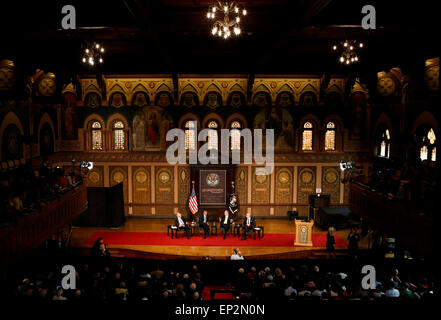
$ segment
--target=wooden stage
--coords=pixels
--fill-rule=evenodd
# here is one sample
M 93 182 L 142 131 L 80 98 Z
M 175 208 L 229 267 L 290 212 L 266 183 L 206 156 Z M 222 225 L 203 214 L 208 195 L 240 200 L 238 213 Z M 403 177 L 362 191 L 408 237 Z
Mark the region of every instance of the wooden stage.
M 173 245 L 173 239 L 170 238 L 170 245 L 126 245 L 108 246 L 109 250 L 113 256 L 128 257 L 140 257 L 160 259 L 174 259 L 178 258 L 197 259 L 208 256 L 213 259 L 226 259 L 232 254 L 233 246 L 222 246 L 221 240 L 218 246 L 181 246 Z M 79 227 L 73 229 L 72 240 L 71 244 L 74 250 L 87 254 L 90 252 L 90 245 L 86 245 L 86 241 L 95 232 L 162 232 L 166 233 L 167 225 L 173 224 L 173 220 L 169 219 L 154 219 L 128 218 L 124 226 L 117 229 L 113 229 L 92 227 Z M 280 259 L 303 258 L 321 258 L 328 257 L 324 247 L 305 247 L 297 246 L 273 247 L 247 246 L 247 240 L 243 241 L 238 240 L 238 247 L 247 259 Z M 294 222 L 287 219 L 280 220 L 258 219 L 258 225 L 265 227 L 265 235 L 273 233 L 279 233 L 294 234 L 295 230 Z M 337 231 L 341 239 L 346 241 L 349 229 Z M 313 233 L 319 233 L 326 234 L 326 232 L 314 226 Z M 360 241 L 360 248 L 367 247 L 367 240 Z M 346 250 L 337 250 L 337 255 L 346 255 Z

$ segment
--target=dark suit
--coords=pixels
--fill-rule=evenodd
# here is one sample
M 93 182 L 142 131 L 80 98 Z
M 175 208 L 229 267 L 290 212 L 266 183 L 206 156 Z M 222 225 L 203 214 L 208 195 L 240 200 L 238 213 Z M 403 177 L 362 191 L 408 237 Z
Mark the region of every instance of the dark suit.
M 190 228 L 187 226 L 185 218 L 181 217 L 182 221 L 183 221 L 184 225 L 182 228 L 179 223 L 179 220 L 176 216 L 175 221 L 175 225 L 178 229 L 179 230 L 184 230 L 188 239 L 189 239 L 190 235 Z
M 204 239 L 209 233 L 208 216 L 202 215 L 198 217 L 198 223 L 200 228 L 203 228 L 204 232 Z
M 243 239 L 246 239 L 247 237 L 247 233 L 252 232 L 256 226 L 256 220 L 252 217 L 250 217 L 250 223 L 249 225 L 247 224 L 248 220 L 246 217 L 245 218 L 242 225 Z
M 230 229 L 231 227 L 231 223 L 232 217 L 228 216 L 227 217 L 227 221 L 225 224 L 225 216 L 222 216 L 221 220 L 220 221 L 220 228 L 224 230 L 224 240 L 226 237 L 227 233 Z

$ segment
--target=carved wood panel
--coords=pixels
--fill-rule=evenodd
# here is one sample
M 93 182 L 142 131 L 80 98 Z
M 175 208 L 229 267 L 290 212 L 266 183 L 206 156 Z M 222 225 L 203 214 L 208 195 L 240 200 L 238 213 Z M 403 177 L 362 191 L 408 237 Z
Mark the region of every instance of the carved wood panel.
M 128 201 L 128 184 L 127 167 L 115 167 L 111 166 L 110 168 L 109 166 L 110 176 L 110 185 L 113 186 L 117 184 L 123 182 L 124 202 L 127 203 Z
M 308 198 L 309 194 L 315 193 L 316 183 L 316 167 L 299 167 L 298 182 L 298 191 L 297 204 L 308 204 Z
M 340 172 L 338 167 L 322 167 L 322 192 L 325 194 L 330 194 L 330 204 L 338 204 L 340 201 Z
M 174 179 L 173 174 L 173 167 L 157 167 L 155 177 L 156 191 L 155 189 L 156 195 L 156 204 L 173 204 L 174 200 L 174 188 L 173 183 Z
M 275 174 L 276 174 L 275 179 L 275 204 L 286 204 L 292 202 L 293 178 L 293 167 L 276 167 Z
M 265 168 L 253 167 L 252 193 L 252 204 L 265 203 L 269 203 L 270 199 L 270 184 L 271 182 L 270 175 L 266 174 Z

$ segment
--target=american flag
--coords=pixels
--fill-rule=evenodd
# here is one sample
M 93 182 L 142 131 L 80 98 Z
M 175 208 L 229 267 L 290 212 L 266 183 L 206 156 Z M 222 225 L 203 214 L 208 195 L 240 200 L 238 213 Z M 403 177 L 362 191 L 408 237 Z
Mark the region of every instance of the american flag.
M 196 195 L 194 187 L 193 186 L 191 194 L 189 198 L 189 205 L 190 211 L 194 214 L 198 212 L 198 204 Z

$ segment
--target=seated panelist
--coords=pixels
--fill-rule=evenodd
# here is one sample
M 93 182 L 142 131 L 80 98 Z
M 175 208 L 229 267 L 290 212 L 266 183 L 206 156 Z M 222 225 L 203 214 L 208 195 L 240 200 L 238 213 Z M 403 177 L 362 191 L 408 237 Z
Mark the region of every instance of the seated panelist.
M 209 235 L 209 227 L 208 218 L 208 214 L 207 210 L 204 210 L 202 215 L 198 218 L 199 227 L 203 229 L 204 231 L 204 240 L 206 237 L 208 233 Z
M 242 240 L 246 240 L 247 236 L 247 233 L 252 232 L 256 226 L 256 222 L 255 218 L 251 217 L 251 213 L 248 212 L 243 222 L 242 229 L 243 227 L 243 236 Z
M 224 237 L 223 237 L 225 240 L 228 230 L 229 232 L 232 222 L 233 224 L 233 219 L 230 217 L 228 209 L 224 211 L 224 216 L 220 218 L 219 217 L 220 224 L 220 228 L 224 230 Z
M 188 239 L 189 239 L 190 235 L 190 229 L 187 225 L 185 220 L 186 219 L 182 217 L 181 213 L 177 213 L 175 220 L 175 225 L 178 229 L 179 230 L 184 230 Z

